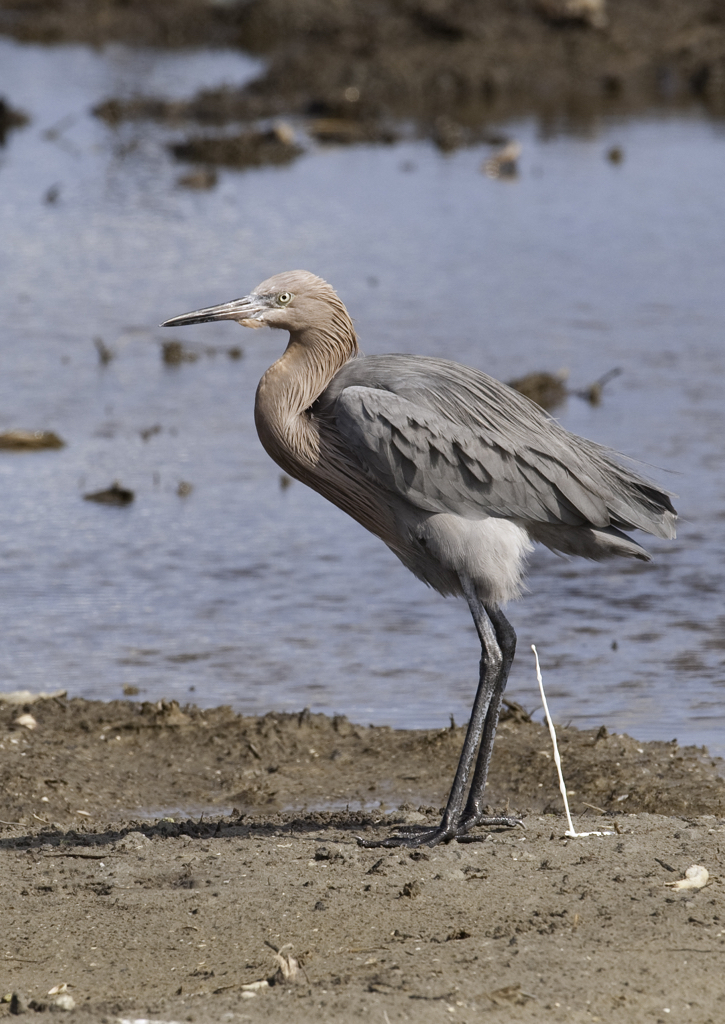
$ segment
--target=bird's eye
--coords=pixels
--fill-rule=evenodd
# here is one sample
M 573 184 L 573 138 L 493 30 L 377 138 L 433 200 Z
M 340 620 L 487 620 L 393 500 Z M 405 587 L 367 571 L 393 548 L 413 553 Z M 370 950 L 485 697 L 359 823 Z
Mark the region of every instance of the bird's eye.
M 291 301 L 292 297 L 291 293 L 287 292 L 283 292 L 279 294 L 277 301 L 281 305 L 287 305 Z

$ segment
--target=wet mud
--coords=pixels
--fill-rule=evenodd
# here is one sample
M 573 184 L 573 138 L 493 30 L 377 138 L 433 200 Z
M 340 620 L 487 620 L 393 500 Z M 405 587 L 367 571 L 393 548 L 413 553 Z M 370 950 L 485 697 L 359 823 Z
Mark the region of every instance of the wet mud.
M 298 715 L 270 713 L 262 717 L 243 717 L 227 707 L 205 710 L 172 702 L 90 701 L 57 697 L 26 706 L 0 704 L 1 769 L 0 818 L 30 825 L 40 817 L 64 828 L 80 818 L 200 809 L 237 814 L 332 807 L 389 808 L 405 804 L 437 814 L 446 797 L 463 741 L 462 725 L 439 730 L 404 730 L 352 724 L 345 718 L 302 712 Z M 597 819 L 604 813 L 725 814 L 725 764 L 699 748 L 663 742 L 641 743 L 625 735 L 561 727 L 559 741 L 573 813 Z M 491 808 L 525 814 L 558 812 L 562 806 L 546 728 L 530 721 L 514 704 L 500 723 L 487 791 Z M 30 729 L 16 722 L 21 713 L 31 714 L 38 725 Z
M 190 138 L 183 142 L 173 144 L 169 147 L 176 160 L 198 162 L 238 168 L 288 164 L 295 160 L 304 150 L 294 142 L 294 136 L 277 127 L 267 131 L 249 131 L 233 136 L 213 137 L 203 136 Z
M 369 4 L 323 0 L 258 0 L 217 4 L 186 0 L 171 5 L 161 0 L 98 3 L 85 0 L 0 0 L 0 30 L 20 38 L 56 42 L 74 40 L 100 44 L 113 40 L 161 46 L 234 45 L 267 58 L 267 70 L 247 87 L 206 90 L 185 103 L 157 97 L 109 98 L 96 111 L 109 122 L 141 117 L 219 124 L 288 115 L 345 122 L 336 141 L 353 141 L 391 131 L 390 120 L 408 119 L 422 133 L 456 147 L 481 139 L 482 125 L 526 113 L 538 113 L 544 124 L 587 122 L 603 113 L 628 113 L 659 105 L 703 105 L 715 115 L 725 113 L 725 13 L 718 0 L 658 0 L 607 0 L 382 0 Z
M 605 385 L 622 373 L 621 369 L 614 368 L 589 385 L 578 389 L 567 388 L 568 370 L 563 369 L 554 374 L 546 371 L 536 371 L 528 373 L 521 377 L 507 382 L 510 387 L 548 411 L 552 411 L 562 404 L 570 395 L 579 398 L 594 406 L 600 405 Z
M 65 447 L 65 442 L 54 431 L 32 431 L 18 429 L 0 433 L 0 450 L 15 451 L 29 451 L 53 449 L 59 449 Z
M 132 503 L 135 499 L 135 495 L 133 491 L 124 487 L 116 480 L 110 487 L 94 492 L 87 493 L 83 495 L 85 500 L 97 503 L 111 506 L 124 507 Z
M 619 1021 L 672 1019 L 715 1024 L 725 1004 L 725 983 L 717 966 L 725 946 L 725 903 L 721 880 L 725 850 L 725 788 L 720 761 L 673 743 L 645 743 L 601 730 L 560 729 L 563 761 L 578 829 L 609 834 L 567 839 L 546 731 L 513 706 L 501 728 L 491 773 L 490 805 L 523 813 L 527 829 L 492 831 L 479 842 L 412 851 L 359 848 L 355 837 L 382 837 L 400 824 L 413 829 L 436 819 L 461 746 L 462 729 L 406 731 L 356 725 L 343 718 L 303 713 L 246 718 L 224 707 L 205 711 L 172 703 L 92 702 L 55 696 L 35 703 L 0 704 L 0 877 L 3 905 L 0 1018 L 25 1009 L 28 1018 L 71 998 L 76 1019 L 253 1020 L 338 1021 L 368 1014 L 380 1020 L 542 1021 Z M 676 888 L 692 865 L 705 867 L 700 888 Z
M 553 410 L 564 402 L 569 393 L 566 386 L 568 375 L 567 370 L 554 374 L 544 371 L 533 371 L 519 378 L 509 381 L 508 385 L 546 410 Z

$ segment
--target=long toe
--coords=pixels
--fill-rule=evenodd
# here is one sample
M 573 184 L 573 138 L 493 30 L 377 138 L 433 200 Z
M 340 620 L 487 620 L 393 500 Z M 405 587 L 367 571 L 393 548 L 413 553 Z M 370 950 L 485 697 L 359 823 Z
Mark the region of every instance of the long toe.
M 463 819 L 456 830 L 455 837 L 459 842 L 472 842 L 485 841 L 489 834 L 477 835 L 470 835 L 471 831 L 474 827 L 507 828 L 520 827 L 526 829 L 522 819 L 508 816 L 485 817 L 477 816 L 471 816 Z
M 384 848 L 401 847 L 413 849 L 423 846 L 433 847 L 443 843 L 449 842 L 457 836 L 457 830 L 440 826 L 435 828 L 425 829 L 419 832 L 411 833 L 398 833 L 379 840 L 369 840 L 358 837 L 357 841 L 360 846 L 366 848 Z
M 413 849 L 423 846 L 435 847 L 441 843 L 447 843 L 453 840 L 463 843 L 483 842 L 489 838 L 489 833 L 471 834 L 473 827 L 504 828 L 526 827 L 522 819 L 509 816 L 486 817 L 482 816 L 468 816 L 457 826 L 439 826 L 418 831 L 397 833 L 379 840 L 370 840 L 357 837 L 358 845 L 364 848 L 388 848 L 401 847 Z

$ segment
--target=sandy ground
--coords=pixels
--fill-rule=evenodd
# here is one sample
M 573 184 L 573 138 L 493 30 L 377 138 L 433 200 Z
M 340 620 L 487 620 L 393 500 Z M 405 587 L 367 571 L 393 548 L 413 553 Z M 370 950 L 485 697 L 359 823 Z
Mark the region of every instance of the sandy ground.
M 523 812 L 527 829 L 489 833 L 476 842 L 415 851 L 359 848 L 355 837 L 383 837 L 402 821 L 412 828 L 437 818 L 462 740 L 462 729 L 410 732 L 353 725 L 343 718 L 303 714 L 243 718 L 224 708 L 206 711 L 169 704 L 105 703 L 58 699 L 24 706 L 0 706 L 0 889 L 2 896 L 0 939 L 0 1016 L 26 1008 L 27 1020 L 53 1004 L 65 984 L 79 1020 L 250 1021 L 508 1021 L 709 1022 L 725 1020 L 725 893 L 725 786 L 722 761 L 674 743 L 643 743 L 601 730 L 561 729 L 562 757 L 579 828 L 611 834 L 567 840 L 546 731 L 514 712 L 501 727 L 491 773 L 491 806 Z M 703 889 L 675 890 L 671 885 L 693 864 L 705 866 L 711 878 Z M 17 723 L 22 713 L 34 716 L 34 730 Z

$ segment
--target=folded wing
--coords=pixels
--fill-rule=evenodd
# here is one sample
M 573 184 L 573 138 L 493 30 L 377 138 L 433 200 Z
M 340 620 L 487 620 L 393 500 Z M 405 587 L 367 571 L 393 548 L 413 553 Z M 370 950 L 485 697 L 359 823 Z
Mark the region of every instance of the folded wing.
M 600 530 L 641 530 L 661 537 L 673 537 L 676 515 L 667 494 L 618 462 L 609 450 L 571 434 L 531 402 L 483 373 L 447 361 L 388 355 L 351 361 L 335 379 L 330 396 L 338 431 L 353 454 L 379 484 L 427 512 L 452 512 L 470 518 L 493 516 L 555 526 L 590 527 Z

